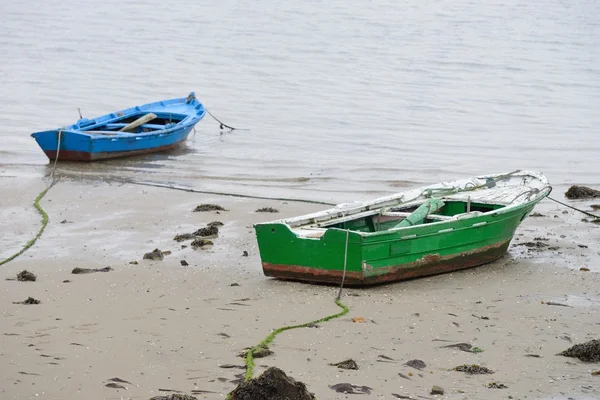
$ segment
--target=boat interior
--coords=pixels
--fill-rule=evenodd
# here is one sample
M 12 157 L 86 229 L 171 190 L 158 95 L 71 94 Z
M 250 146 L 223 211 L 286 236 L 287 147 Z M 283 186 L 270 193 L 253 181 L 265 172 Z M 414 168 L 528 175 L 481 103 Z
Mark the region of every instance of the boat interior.
M 427 201 L 397 206 L 385 207 L 366 211 L 359 213 L 332 218 L 318 222 L 316 221 L 302 227 L 310 229 L 329 228 L 335 228 L 370 233 L 384 231 L 396 228 L 416 225 L 433 223 L 443 221 L 473 217 L 505 207 L 501 204 L 491 204 L 451 199 L 442 201 L 437 199 L 441 207 L 433 210 L 423 206 L 427 205 Z
M 79 129 L 87 133 L 102 135 L 117 135 L 121 134 L 126 135 L 146 133 L 172 128 L 185 119 L 187 115 L 168 113 L 160 113 L 139 112 L 121 117 L 115 114 L 113 119 L 111 119 L 106 122 L 97 123 L 95 120 L 86 121 L 83 123 L 79 123 Z

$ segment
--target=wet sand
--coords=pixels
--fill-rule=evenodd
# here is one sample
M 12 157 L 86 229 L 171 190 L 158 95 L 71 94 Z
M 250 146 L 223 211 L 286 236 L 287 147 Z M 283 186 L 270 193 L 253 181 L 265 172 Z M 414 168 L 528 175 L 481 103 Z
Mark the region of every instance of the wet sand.
M 144 399 L 177 391 L 207 399 L 224 399 L 243 369 L 219 367 L 224 364 L 244 365 L 237 353 L 258 343 L 276 327 L 307 322 L 340 311 L 334 303 L 337 287 L 277 281 L 263 276 L 252 226 L 255 222 L 319 210 L 321 205 L 203 195 L 158 188 L 93 181 L 63 180 L 41 201 L 51 220 L 42 238 L 22 256 L 1 267 L 0 392 L 1 399 Z M 597 338 L 600 331 L 600 256 L 597 245 L 600 235 L 600 225 L 582 222 L 581 216 L 546 200 L 535 209 L 544 217 L 529 217 L 520 228 L 507 256 L 492 264 L 460 272 L 364 289 L 345 289 L 342 301 L 351 308 L 348 315 L 310 328 L 288 331 L 278 336 L 271 347 L 275 355 L 257 360 L 257 374 L 274 365 L 305 384 L 320 399 L 345 399 L 353 396 L 336 392 L 328 386 L 345 382 L 373 389 L 359 398 L 397 398 L 394 394 L 413 398 L 476 399 L 529 399 L 600 398 L 599 377 L 590 374 L 600 366 L 555 355 L 573 344 Z M 36 233 L 41 219 L 30 204 L 44 186 L 40 179 L 0 177 L 0 230 L 0 260 L 9 256 Z M 173 240 L 174 235 L 193 231 L 216 219 L 224 223 L 212 248 L 195 250 Z M 465 363 L 484 365 L 496 373 L 470 376 L 450 369 Z M 37 282 L 7 281 L 24 268 L 37 274 Z M 193 213 L 194 206 L 204 203 L 217 203 L 229 211 Z M 160 261 L 142 260 L 144 254 L 157 248 L 173 252 Z M 354 358 L 360 370 L 340 370 L 327 364 Z M 485 350 L 479 354 L 443 346 L 464 342 Z M 72 275 L 73 268 L 101 268 L 110 266 L 113 271 Z M 427 364 L 421 371 L 404 364 L 415 358 Z M 12 304 L 30 296 L 42 301 L 37 305 Z M 260 207 L 277 207 L 279 214 L 254 213 Z M 445 389 L 444 396 L 429 395 L 433 384 Z M 489 382 L 503 383 L 508 389 L 487 389 Z M 126 389 L 107 387 L 113 377 L 130 383 L 113 382 Z M 545 243 L 540 248 L 517 245 L 524 242 Z M 352 322 L 354 317 L 363 317 L 365 322 Z M 547 305 L 550 301 L 567 306 Z

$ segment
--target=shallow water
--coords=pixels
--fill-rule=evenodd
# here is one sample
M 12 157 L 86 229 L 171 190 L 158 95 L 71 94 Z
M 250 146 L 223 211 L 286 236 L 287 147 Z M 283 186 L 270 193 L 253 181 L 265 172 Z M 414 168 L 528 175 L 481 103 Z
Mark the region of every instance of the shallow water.
M 111 0 L 85 2 L 48 0 L 25 3 L 3 1 L 0 46 L 3 59 L 0 65 L 1 100 L 5 110 L 0 117 L 0 170 L 5 174 L 47 174 L 49 162 L 29 134 L 35 131 L 56 128 L 76 121 L 78 106 L 87 118 L 101 115 L 121 108 L 195 92 L 208 109 L 227 124 L 250 130 L 220 134 L 218 124 L 207 116 L 183 148 L 169 153 L 88 164 L 61 164 L 62 170 L 82 176 L 116 177 L 186 185 L 199 189 L 341 201 L 397 191 L 406 187 L 479 174 L 527 168 L 543 171 L 554 185 L 600 184 L 598 128 L 600 124 L 600 3 L 593 1 L 491 1 L 484 4 L 470 1 L 316 1 L 260 2 L 223 0 L 218 2 L 179 1 L 176 6 L 153 0 L 124 2 Z

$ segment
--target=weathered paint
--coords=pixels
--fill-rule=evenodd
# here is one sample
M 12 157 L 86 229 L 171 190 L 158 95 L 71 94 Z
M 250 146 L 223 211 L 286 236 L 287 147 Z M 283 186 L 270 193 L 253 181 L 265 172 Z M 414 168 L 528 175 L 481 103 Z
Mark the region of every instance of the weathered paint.
M 346 283 L 354 285 L 365 285 L 413 278 L 468 268 L 493 261 L 504 254 L 518 226 L 540 200 L 549 194 L 550 189 L 543 175 L 533 173 L 532 177 L 541 178 L 532 185 L 517 184 L 511 191 L 501 185 L 482 188 L 483 197 L 471 192 L 469 196 L 472 209 L 482 209 L 482 205 L 488 204 L 489 212 L 474 211 L 462 214 L 456 202 L 464 195 L 459 191 L 441 197 L 452 211 L 460 214 L 452 216 L 438 216 L 434 222 L 407 227 L 394 228 L 394 222 L 402 212 L 390 213 L 393 217 L 386 219 L 393 229 L 376 229 L 385 213 L 385 207 L 404 205 L 397 200 L 395 205 L 390 198 L 356 205 L 352 208 L 335 208 L 319 213 L 255 225 L 264 274 L 268 276 L 317 282 L 339 283 L 343 274 L 346 251 L 346 230 L 339 228 L 348 224 L 348 237 L 346 275 Z M 510 200 L 493 204 L 484 202 L 493 198 L 489 191 L 496 191 L 499 196 Z M 326 227 L 327 218 L 330 223 L 335 223 L 337 227 Z M 411 194 L 410 204 L 418 205 Z M 521 195 L 528 191 L 532 192 L 532 196 Z M 514 201 L 515 196 L 521 197 L 519 201 Z M 365 221 L 363 226 L 356 221 Z M 396 200 L 404 197 L 398 194 Z
M 345 286 L 364 286 L 411 279 L 451 272 L 474 267 L 491 262 L 503 256 L 511 241 L 507 241 L 494 245 L 481 248 L 473 251 L 442 257 L 437 254 L 430 254 L 412 263 L 380 268 L 375 275 L 369 272 L 374 271 L 373 267 L 365 263 L 361 272 L 347 271 L 344 281 Z M 322 283 L 331 283 L 338 284 L 342 282 L 343 271 L 337 270 L 329 270 L 293 265 L 276 265 L 278 264 L 262 263 L 264 275 L 283 279 Z

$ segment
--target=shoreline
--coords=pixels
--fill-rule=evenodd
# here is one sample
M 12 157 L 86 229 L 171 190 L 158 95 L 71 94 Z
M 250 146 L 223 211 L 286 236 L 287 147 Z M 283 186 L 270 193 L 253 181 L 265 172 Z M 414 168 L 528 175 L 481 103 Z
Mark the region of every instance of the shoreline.
M 167 388 L 189 394 L 198 389 L 215 393 L 194 394 L 197 398 L 220 399 L 236 386 L 231 381 L 244 370 L 218 368 L 223 364 L 244 365 L 236 355 L 246 347 L 255 346 L 277 327 L 308 322 L 340 311 L 334 302 L 338 287 L 279 281 L 262 276 L 252 223 L 324 209 L 323 205 L 197 194 L 153 187 L 67 179 L 58 183 L 41 202 L 51 220 L 40 240 L 24 254 L 1 267 L 4 278 L 11 278 L 24 268 L 37 274 L 37 282 L 0 281 L 3 322 L 0 351 L 3 398 L 68 398 L 80 393 L 91 399 L 117 398 L 148 399 Z M 598 329 L 600 255 L 596 247 L 600 234 L 598 225 L 581 222 L 579 215 L 546 202 L 535 208 L 546 217 L 530 217 L 521 225 L 507 254 L 499 261 L 469 270 L 362 289 L 344 289 L 342 301 L 351 308 L 349 315 L 309 328 L 287 331 L 278 336 L 271 347 L 276 354 L 256 361 L 255 377 L 268 366 L 276 366 L 303 383 L 320 399 L 347 398 L 328 387 L 343 382 L 372 387 L 370 398 L 394 398 L 392 394 L 450 399 L 481 398 L 549 399 L 567 395 L 592 398 L 600 396 L 596 377 L 589 374 L 597 365 L 554 355 L 572 345 L 593 339 Z M 0 189 L 12 195 L 1 203 L 3 237 L 0 258 L 5 259 L 36 233 L 41 218 L 30 204 L 44 186 L 42 180 L 2 177 Z M 176 234 L 193 231 L 216 219 L 225 223 L 210 249 L 194 250 L 172 240 Z M 493 375 L 469 376 L 449 369 L 464 363 L 478 363 L 496 371 Z M 438 346 L 466 341 L 485 350 L 477 354 Z M 340 370 L 328 365 L 351 357 L 360 365 L 357 371 Z M 192 213 L 194 206 L 203 203 L 219 204 L 230 211 Z M 533 250 L 518 243 L 538 241 L 539 236 L 558 250 Z M 173 252 L 160 261 L 143 260 L 142 255 L 156 248 Z M 72 275 L 72 268 L 102 268 L 108 265 L 113 271 Z M 119 390 L 105 386 L 114 376 L 132 383 Z M 403 364 L 410 359 L 421 359 L 428 365 L 420 371 Z M 279 209 L 279 214 L 260 214 L 254 210 L 267 206 Z M 434 384 L 446 389 L 443 397 L 428 394 Z M 15 305 L 30 296 L 42 301 L 37 305 Z M 490 381 L 503 382 L 509 389 L 487 389 Z M 548 306 L 548 301 L 563 303 L 571 307 Z M 365 317 L 365 323 L 352 323 L 353 317 Z M 190 266 L 179 264 L 184 258 Z

